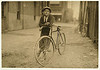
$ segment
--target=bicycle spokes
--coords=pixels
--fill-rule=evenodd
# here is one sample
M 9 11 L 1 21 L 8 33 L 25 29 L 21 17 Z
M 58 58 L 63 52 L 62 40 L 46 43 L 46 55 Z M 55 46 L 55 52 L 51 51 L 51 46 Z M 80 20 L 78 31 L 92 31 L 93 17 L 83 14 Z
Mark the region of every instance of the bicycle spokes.
M 35 57 L 37 61 L 40 65 L 44 66 L 49 62 L 53 55 L 53 42 L 51 40 L 51 38 L 50 40 L 48 37 L 44 38 L 43 38 L 39 40 L 36 44 L 37 44 L 35 47 L 34 53 L 35 51 Z

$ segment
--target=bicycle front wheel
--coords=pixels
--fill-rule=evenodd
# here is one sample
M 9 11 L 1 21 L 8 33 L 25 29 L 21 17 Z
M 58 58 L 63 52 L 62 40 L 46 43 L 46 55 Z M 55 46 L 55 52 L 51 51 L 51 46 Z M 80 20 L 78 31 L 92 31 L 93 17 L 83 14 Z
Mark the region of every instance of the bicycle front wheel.
M 45 66 L 47 64 L 48 64 L 54 53 L 54 44 L 52 40 L 49 36 L 44 36 L 40 37 L 40 38 L 36 43 L 34 50 L 34 52 L 36 60 L 40 65 Z
M 63 53 L 64 53 L 66 44 L 66 38 L 64 33 L 60 33 L 58 39 L 58 51 L 61 56 Z

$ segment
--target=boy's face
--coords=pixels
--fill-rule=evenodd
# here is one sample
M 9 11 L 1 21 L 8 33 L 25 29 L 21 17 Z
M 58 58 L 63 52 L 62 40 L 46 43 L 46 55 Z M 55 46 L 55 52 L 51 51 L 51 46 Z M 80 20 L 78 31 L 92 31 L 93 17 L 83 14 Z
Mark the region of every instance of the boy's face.
M 43 15 L 48 16 L 50 13 L 51 12 L 47 9 L 45 9 L 43 13 Z

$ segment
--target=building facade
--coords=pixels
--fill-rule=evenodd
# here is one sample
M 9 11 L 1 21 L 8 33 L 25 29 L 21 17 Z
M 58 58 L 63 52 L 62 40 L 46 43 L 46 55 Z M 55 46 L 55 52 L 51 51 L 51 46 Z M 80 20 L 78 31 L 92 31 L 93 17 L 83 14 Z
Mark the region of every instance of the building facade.
M 58 22 L 68 22 L 73 20 L 73 10 L 70 8 L 68 8 L 69 2 L 67 1 L 2 1 L 2 31 L 9 31 L 22 29 L 33 28 L 38 26 L 39 21 L 41 14 L 42 16 L 41 12 L 42 8 L 46 6 L 52 7 L 51 8 L 52 12 L 51 14 L 55 17 L 55 21 Z
M 40 7 L 41 9 L 40 4 L 42 3 L 38 2 L 27 2 L 29 1 L 25 2 L 14 2 L 16 1 L 12 2 L 11 1 L 9 2 L 2 2 L 2 31 L 9 30 L 7 31 L 15 30 L 24 29 L 36 27 L 38 24 L 40 16 Z

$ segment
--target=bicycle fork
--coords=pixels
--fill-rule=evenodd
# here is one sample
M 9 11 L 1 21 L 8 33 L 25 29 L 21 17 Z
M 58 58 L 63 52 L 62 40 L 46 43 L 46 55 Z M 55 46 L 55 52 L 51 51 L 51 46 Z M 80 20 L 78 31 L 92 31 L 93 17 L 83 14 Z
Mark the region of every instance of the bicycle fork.
M 59 43 L 58 44 L 59 40 L 59 33 L 57 31 L 57 36 L 56 43 L 56 47 L 54 48 L 58 49 Z
M 56 43 L 56 49 L 60 48 L 59 47 L 59 44 L 61 44 L 61 42 L 59 38 L 61 37 L 62 43 L 63 45 L 64 41 L 62 37 L 60 32 L 57 32 L 57 36 Z

